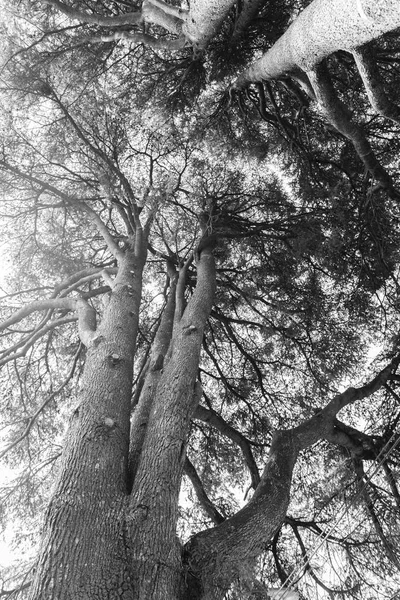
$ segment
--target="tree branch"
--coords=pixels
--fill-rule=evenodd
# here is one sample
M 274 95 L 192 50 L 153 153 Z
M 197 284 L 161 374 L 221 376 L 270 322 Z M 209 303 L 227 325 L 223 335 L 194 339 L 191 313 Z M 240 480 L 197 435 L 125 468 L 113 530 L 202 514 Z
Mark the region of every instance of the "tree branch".
M 200 405 L 199 405 L 196 410 L 194 418 L 207 423 L 219 431 L 224 435 L 230 439 L 240 447 L 242 451 L 251 476 L 252 486 L 255 490 L 260 482 L 260 477 L 257 465 L 254 459 L 251 449 L 249 440 L 242 434 L 231 426 L 218 414 Z
M 109 230 L 98 214 L 88 205 L 82 201 L 77 201 L 79 202 L 74 202 L 74 206 L 78 206 L 87 213 L 106 243 L 108 249 L 113 256 L 118 260 L 122 259 L 123 253 L 114 239 Z
M 77 321 L 77 317 L 65 317 L 67 318 L 58 319 L 51 321 L 46 325 L 40 327 L 33 331 L 31 335 L 26 337 L 21 341 L 9 348 L 1 354 L 0 367 L 1 367 L 11 361 L 26 355 L 27 351 L 31 348 L 36 341 L 55 328 L 69 323 Z M 19 347 L 20 349 L 16 351 Z
M 86 41 L 93 43 L 102 43 L 122 40 L 126 40 L 135 44 L 142 44 L 155 50 L 165 49 L 171 51 L 178 50 L 185 47 L 186 43 L 186 39 L 182 36 L 175 39 L 164 37 L 157 38 L 148 34 L 132 32 L 120 31 L 109 35 L 95 36 L 89 36 Z
M 285 518 L 288 504 L 293 470 L 299 451 L 330 435 L 333 429 L 337 413 L 346 406 L 369 396 L 384 386 L 400 363 L 400 354 L 375 377 L 365 385 L 359 388 L 350 387 L 344 392 L 335 396 L 320 412 L 307 421 L 289 431 L 278 431 L 274 434 L 269 455 L 260 482 L 251 499 L 241 510 L 218 526 L 199 533 L 191 538 L 185 547 L 185 558 L 188 586 L 200 583 L 205 595 L 217 586 L 228 589 L 231 581 L 236 577 L 238 572 L 243 573 L 243 563 L 248 560 L 250 569 L 253 561 L 262 551 L 266 542 L 273 538 Z
M 74 357 L 72 366 L 69 373 L 67 377 L 59 388 L 50 394 L 48 398 L 41 405 L 30 419 L 23 433 L 3 450 L 0 454 L 0 459 L 4 457 L 11 450 L 28 436 L 37 418 L 43 411 L 48 404 L 64 389 L 71 379 L 75 371 L 76 366 L 81 350 L 81 345 L 80 345 Z
M 84 201 L 71 197 L 60 189 L 40 179 L 24 172 L 4 161 L 0 161 L 6 170 L 16 174 L 24 180 L 40 186 L 43 191 L 49 191 L 62 200 L 65 205 L 81 209 L 88 213 L 89 216 L 106 243 L 109 250 L 116 258 L 121 258 L 123 254 L 116 243 L 108 229 L 97 213 Z
M 223 522 L 225 519 L 217 509 L 209 498 L 206 492 L 199 476 L 194 466 L 191 462 L 188 457 L 186 457 L 184 467 L 184 472 L 190 480 L 194 489 L 199 502 L 210 519 L 217 525 Z
M 377 113 L 387 118 L 400 125 L 400 107 L 393 103 L 386 94 L 384 88 L 384 81 L 380 73 L 374 55 L 372 45 L 360 46 L 352 52 L 355 62 L 365 87 L 371 105 Z
M 0 323 L 0 331 L 2 331 L 17 323 L 33 313 L 49 309 L 54 310 L 54 309 L 75 310 L 75 300 L 70 298 L 53 298 L 49 299 L 35 301 L 23 307 L 2 323 Z
M 58 309 L 63 309 L 69 311 L 76 311 L 78 316 L 78 331 L 82 342 L 88 347 L 94 340 L 96 336 L 96 312 L 82 296 L 77 298 L 54 298 L 43 300 L 33 302 L 17 311 L 10 317 L 0 325 L 0 332 L 30 315 L 36 312 L 49 309 L 53 310 Z M 36 340 L 43 335 L 39 329 L 34 335 Z
M 254 81 L 281 79 L 300 69 L 306 72 L 314 68 L 329 55 L 341 49 L 350 51 L 369 42 L 383 34 L 400 26 L 400 15 L 397 4 L 392 0 L 383 0 L 378 3 L 374 0 L 363 0 L 363 8 L 360 12 L 361 0 L 331 0 L 327 10 L 326 0 L 313 0 L 292 23 L 286 31 L 265 54 L 242 72 L 231 87 L 239 91 Z
M 386 189 L 393 191 L 393 182 L 386 170 L 382 167 L 373 151 L 362 127 L 352 120 L 350 112 L 338 97 L 331 81 L 328 71 L 324 65 L 319 64 L 312 70 L 308 71 L 308 76 L 313 87 L 317 100 L 330 124 L 334 126 L 341 134 L 351 141 L 359 157 L 373 177 Z
M 376 532 L 390 561 L 400 570 L 400 561 L 388 540 L 384 532 L 375 510 L 372 500 L 368 491 L 368 481 L 365 474 L 362 460 L 358 459 L 354 459 L 353 462 L 355 471 L 359 480 L 360 493 L 364 501 L 365 505 L 373 523 Z
M 45 0 L 45 2 L 71 18 L 84 23 L 93 24 L 101 26 L 112 26 L 137 24 L 142 22 L 142 16 L 141 12 L 130 12 L 117 16 L 108 16 L 84 13 L 65 4 L 57 0 Z
M 192 253 L 189 258 L 185 262 L 183 266 L 179 270 L 178 279 L 176 289 L 176 303 L 174 320 L 175 324 L 178 324 L 184 312 L 185 308 L 185 290 L 187 274 L 189 267 L 192 264 L 194 257 Z

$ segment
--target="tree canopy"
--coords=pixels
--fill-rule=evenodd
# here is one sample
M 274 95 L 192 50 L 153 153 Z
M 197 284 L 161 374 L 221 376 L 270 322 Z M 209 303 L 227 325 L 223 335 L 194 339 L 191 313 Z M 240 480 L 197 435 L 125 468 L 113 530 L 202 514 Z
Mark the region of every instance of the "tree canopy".
M 3 3 L 0 180 L 2 241 L 10 266 L 1 287 L 0 355 L 2 444 L 0 457 L 10 476 L 1 486 L 1 520 L 20 558 L 2 572 L 0 597 L 69 600 L 153 600 L 395 598 L 400 589 L 399 516 L 399 277 L 399 110 L 395 95 L 399 82 L 399 8 L 396 0 L 336 0 L 245 2 L 194 0 L 188 6 L 159 0 L 99 2 L 7 2 Z

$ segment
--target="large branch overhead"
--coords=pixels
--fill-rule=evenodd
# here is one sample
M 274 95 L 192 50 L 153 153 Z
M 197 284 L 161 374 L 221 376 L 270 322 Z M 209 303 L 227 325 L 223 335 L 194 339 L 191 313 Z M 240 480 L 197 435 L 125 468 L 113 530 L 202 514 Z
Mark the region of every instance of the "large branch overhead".
M 369 53 L 357 50 L 382 35 L 400 26 L 400 12 L 397 0 L 330 0 L 314 0 L 295 20 L 288 29 L 264 55 L 241 73 L 232 86 L 232 91 L 244 89 L 249 83 L 267 80 L 281 80 L 291 76 L 298 81 L 312 98 L 316 97 L 328 121 L 342 134 L 352 142 L 359 157 L 381 186 L 389 190 L 395 196 L 391 178 L 376 158 L 361 126 L 353 120 L 351 113 L 338 98 L 329 78 L 329 74 L 322 64 L 325 58 L 339 50 L 346 50 L 353 53 L 372 105 L 380 113 L 398 122 L 398 109 L 386 97 L 383 91 L 379 91 L 380 78 Z
M 374 54 L 373 49 L 370 44 L 353 50 L 353 56 L 361 77 L 371 105 L 376 112 L 400 125 L 400 107 L 392 101 L 385 92 L 385 82 L 378 68 Z
M 235 88 L 239 89 L 254 81 L 281 79 L 300 69 L 305 72 L 311 70 L 324 59 L 338 50 L 351 51 L 400 26 L 400 12 L 397 0 L 318 0 L 314 0 L 295 20 L 288 29 L 264 55 L 239 75 L 234 84 Z
M 189 586 L 193 584 L 193 593 L 191 598 L 213 598 L 213 591 L 216 587 L 227 590 L 230 584 L 238 574 L 243 572 L 244 561 L 248 561 L 249 573 L 253 561 L 262 551 L 284 521 L 289 503 L 292 474 L 300 451 L 322 439 L 327 439 L 335 443 L 340 443 L 342 439 L 341 432 L 336 431 L 336 416 L 341 409 L 357 401 L 368 397 L 383 387 L 398 367 L 400 359 L 398 354 L 377 376 L 360 388 L 351 387 L 342 393 L 337 395 L 317 414 L 297 427 L 286 431 L 278 431 L 274 434 L 269 455 L 260 482 L 251 499 L 240 511 L 214 528 L 201 532 L 193 537 L 186 546 L 186 556 Z M 201 597 L 198 583 L 201 582 Z
M 33 302 L 23 307 L 0 324 L 0 331 L 7 329 L 24 319 L 35 312 L 41 312 L 47 310 L 55 310 L 59 309 L 69 311 L 75 311 L 78 316 L 78 328 L 81 341 L 88 347 L 95 336 L 96 328 L 96 315 L 95 311 L 83 297 L 76 298 L 54 298 L 43 300 Z M 40 337 L 43 334 L 38 332 L 36 338 Z
M 202 51 L 219 31 L 229 12 L 235 4 L 234 0 L 219 0 L 210 4 L 201 0 L 192 0 L 188 9 L 172 5 L 162 0 L 144 0 L 141 9 L 136 12 L 129 12 L 112 16 L 91 13 L 74 8 L 58 0 L 45 0 L 48 4 L 72 19 L 84 23 L 107 27 L 134 26 L 142 23 L 146 23 L 160 27 L 174 36 L 178 36 L 177 40 L 172 39 L 162 40 L 145 33 L 137 32 L 116 31 L 108 35 L 94 36 L 90 38 L 91 42 L 124 39 L 130 40 L 135 43 L 142 43 L 154 48 L 163 48 L 174 50 L 181 48 L 186 44 L 192 45 L 196 51 Z
M 341 102 L 336 93 L 325 65 L 321 63 L 307 73 L 308 75 L 318 102 L 329 122 L 341 133 L 352 142 L 355 149 L 358 155 L 371 174 L 384 188 L 392 188 L 392 182 L 389 175 L 379 162 L 374 153 L 363 129 L 357 122 L 353 121 L 349 109 Z

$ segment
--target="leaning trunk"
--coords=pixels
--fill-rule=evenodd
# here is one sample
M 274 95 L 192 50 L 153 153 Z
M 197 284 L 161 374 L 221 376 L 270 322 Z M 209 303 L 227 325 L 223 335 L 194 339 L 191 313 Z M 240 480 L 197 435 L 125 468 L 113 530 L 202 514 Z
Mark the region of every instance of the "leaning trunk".
M 241 88 L 253 81 L 281 79 L 300 69 L 306 72 L 311 70 L 325 58 L 338 50 L 350 50 L 363 45 L 400 26 L 400 13 L 398 0 L 330 0 L 314 0 L 297 18 L 273 46 L 265 54 L 242 73 L 235 82 L 234 87 Z

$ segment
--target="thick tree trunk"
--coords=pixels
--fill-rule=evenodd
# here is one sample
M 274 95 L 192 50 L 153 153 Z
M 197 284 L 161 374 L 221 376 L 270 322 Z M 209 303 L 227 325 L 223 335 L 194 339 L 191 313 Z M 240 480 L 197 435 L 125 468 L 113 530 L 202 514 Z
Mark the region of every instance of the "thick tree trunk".
M 146 0 L 143 5 L 142 13 L 146 21 L 163 27 L 168 31 L 179 35 L 182 33 L 186 39 L 187 43 L 192 45 L 194 49 L 200 51 L 204 49 L 212 38 L 218 33 L 228 13 L 235 3 L 234 0 L 192 0 L 188 11 L 171 5 L 161 0 Z
M 130 499 L 128 522 L 129 553 L 134 572 L 135 600 L 161 600 L 178 598 L 181 584 L 181 570 L 180 547 L 176 537 L 176 524 L 178 516 L 178 500 L 191 420 L 200 396 L 196 385 L 203 331 L 213 303 L 215 284 L 215 270 L 212 250 L 208 248 L 202 251 L 197 267 L 197 282 L 195 291 L 174 330 L 172 349 L 157 387 L 150 414 L 145 438 Z
M 136 405 L 134 409 L 131 426 L 129 460 L 129 469 L 130 489 L 135 478 L 146 433 L 150 412 L 157 388 L 159 382 L 166 363 L 166 357 L 170 344 L 172 336 L 176 301 L 175 297 L 176 293 L 177 275 L 174 273 L 171 278 L 168 300 L 163 312 L 161 319 L 151 350 L 145 369 L 143 377 L 143 384 L 140 380 L 135 395 Z
M 274 436 L 270 452 L 260 483 L 252 498 L 244 508 L 215 528 L 200 533 L 189 541 L 185 549 L 188 587 L 185 600 L 216 600 L 224 597 L 234 579 L 240 577 L 244 580 L 248 577 L 251 582 L 255 558 L 261 553 L 266 542 L 270 540 L 284 520 L 289 502 L 290 488 L 293 470 L 299 450 L 292 432 L 279 431 Z
M 56 486 L 46 515 L 39 559 L 29 600 L 102 600 L 131 599 L 132 595 L 124 539 L 124 511 L 129 440 L 129 424 L 132 384 L 132 371 L 141 295 L 141 284 L 145 253 L 142 249 L 139 257 L 131 250 L 127 250 L 120 262 L 110 301 L 91 347 L 87 351 L 87 356 L 79 401 L 72 418 Z
M 301 82 L 308 93 L 317 99 L 327 119 L 335 128 L 352 142 L 359 157 L 381 186 L 389 191 L 390 195 L 397 198 L 390 176 L 378 161 L 361 126 L 353 120 L 350 113 L 337 97 L 333 87 L 329 82 L 329 75 L 321 64 L 326 57 L 339 50 L 353 51 L 383 34 L 400 26 L 400 8 L 397 0 L 315 0 L 301 13 L 282 36 L 262 57 L 241 73 L 232 86 L 233 90 L 240 90 L 252 82 L 266 80 L 276 80 L 291 76 Z
M 400 363 L 400 354 L 369 383 L 359 388 L 349 388 L 344 392 L 335 396 L 322 410 L 309 420 L 290 430 L 276 432 L 273 438 L 270 451 L 260 483 L 248 504 L 230 518 L 213 528 L 195 535 L 185 546 L 184 555 L 185 580 L 187 584 L 185 600 L 221 600 L 228 591 L 233 581 L 238 578 L 251 581 L 255 559 L 282 524 L 284 520 L 289 502 L 293 469 L 300 451 L 314 444 L 319 440 L 325 439 L 348 448 L 353 453 L 359 452 L 363 448 L 337 427 L 336 415 L 344 407 L 371 395 L 383 386 Z
M 400 26 L 400 12 L 398 0 L 318 0 L 314 1 L 298 16 L 285 33 L 265 54 L 242 73 L 235 82 L 234 87 L 239 89 L 254 81 L 281 79 L 300 69 L 306 72 L 311 70 L 325 58 L 338 50 L 351 50 L 363 45 Z
M 234 0 L 192 0 L 190 3 L 190 9 L 183 28 L 183 32 L 189 42 L 191 42 L 196 49 L 201 50 L 206 47 L 209 42 L 219 31 L 227 15 L 234 4 Z

